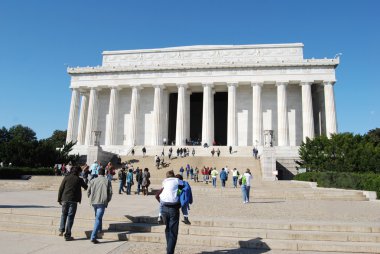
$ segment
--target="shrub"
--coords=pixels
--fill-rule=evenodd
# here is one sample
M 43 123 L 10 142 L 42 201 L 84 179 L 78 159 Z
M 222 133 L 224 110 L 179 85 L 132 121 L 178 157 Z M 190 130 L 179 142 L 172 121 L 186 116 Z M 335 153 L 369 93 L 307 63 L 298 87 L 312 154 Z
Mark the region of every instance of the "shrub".
M 363 190 L 372 191 L 376 191 L 378 200 L 380 197 L 380 174 L 372 173 L 362 173 L 340 172 L 307 172 L 296 175 L 293 180 L 317 182 L 319 187 L 339 188 L 348 189 Z
M 4 168 L 0 168 L 0 179 L 17 179 L 21 177 L 21 175 L 54 175 L 54 169 L 52 168 L 38 168 L 18 167 L 2 167 Z

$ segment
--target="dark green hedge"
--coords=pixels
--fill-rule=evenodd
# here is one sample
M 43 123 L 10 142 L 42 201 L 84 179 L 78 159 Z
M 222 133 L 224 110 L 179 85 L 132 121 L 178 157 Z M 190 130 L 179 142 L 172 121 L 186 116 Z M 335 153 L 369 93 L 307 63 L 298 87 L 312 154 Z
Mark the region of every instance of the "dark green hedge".
M 361 173 L 339 172 L 305 172 L 307 173 L 302 173 L 295 176 L 294 180 L 304 181 L 308 181 L 317 182 L 319 187 L 328 187 L 335 188 L 352 189 L 359 190 L 376 191 L 378 200 L 380 197 L 380 174 L 372 173 Z
M 15 179 L 20 178 L 21 175 L 54 175 L 54 171 L 53 168 L 33 168 L 21 167 L 23 168 L 15 167 L 3 167 L 1 168 L 0 169 L 0 179 Z

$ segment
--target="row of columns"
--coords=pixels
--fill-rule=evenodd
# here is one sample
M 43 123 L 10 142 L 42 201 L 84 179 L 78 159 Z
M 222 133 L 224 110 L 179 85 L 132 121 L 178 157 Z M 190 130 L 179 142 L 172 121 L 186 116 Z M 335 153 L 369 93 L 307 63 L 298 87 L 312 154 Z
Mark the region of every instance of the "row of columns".
M 73 141 L 77 140 L 79 145 L 93 145 L 93 131 L 97 130 L 98 106 L 98 88 L 91 88 L 89 100 L 87 95 L 83 93 L 78 127 L 78 115 L 80 100 L 80 93 L 78 89 L 73 89 L 72 94 L 68 127 L 67 134 L 67 142 Z M 176 145 L 183 145 L 190 132 L 189 125 L 189 98 L 190 93 L 187 92 L 188 84 L 178 84 L 178 95 L 176 123 Z M 202 144 L 206 143 L 212 144 L 214 137 L 214 92 L 212 83 L 203 84 L 202 140 Z M 278 146 L 289 146 L 287 98 L 287 88 L 288 82 L 276 82 L 277 90 Z M 262 89 L 263 83 L 252 83 L 252 140 L 254 145 L 263 145 Z M 314 138 L 314 124 L 311 86 L 313 82 L 301 82 L 302 94 L 303 139 L 306 140 L 306 137 Z M 237 128 L 236 95 L 237 83 L 228 83 L 228 103 L 227 146 L 237 146 Z M 120 88 L 116 87 L 111 87 L 109 111 L 106 127 L 106 145 L 116 145 L 118 105 Z M 161 117 L 162 103 L 162 92 L 164 87 L 161 85 L 154 85 L 154 100 L 153 115 L 152 138 L 152 145 L 162 145 L 162 133 L 161 129 L 163 125 Z M 336 115 L 333 82 L 324 82 L 325 105 L 326 119 L 326 132 L 328 137 L 337 132 Z M 130 129 L 127 145 L 136 145 L 137 119 L 139 109 L 140 93 L 141 88 L 133 85 L 132 92 L 130 118 L 128 125 Z

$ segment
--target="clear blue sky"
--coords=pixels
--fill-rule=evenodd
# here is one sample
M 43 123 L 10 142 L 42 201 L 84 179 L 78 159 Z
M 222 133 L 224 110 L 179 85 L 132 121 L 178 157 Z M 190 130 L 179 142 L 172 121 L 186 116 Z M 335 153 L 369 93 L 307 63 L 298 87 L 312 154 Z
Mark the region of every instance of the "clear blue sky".
M 378 61 L 380 54 L 380 1 L 372 0 L 345 1 L 321 0 L 316 1 L 292 0 L 285 1 L 275 0 L 247 1 L 235 0 L 228 1 L 216 0 L 163 1 L 156 0 L 146 1 L 108 0 L 100 1 L 68 0 L 62 1 L 40 0 L 1 0 L 0 5 L 0 126 L 10 127 L 17 124 L 28 126 L 36 132 L 39 139 L 49 137 L 55 129 L 66 130 L 71 96 L 69 76 L 66 71 L 66 66 L 93 66 L 101 64 L 101 52 L 105 50 L 121 50 L 209 44 L 253 44 L 302 42 L 305 46 L 304 51 L 305 58 L 333 58 L 336 53 L 343 53 L 337 72 L 337 82 L 335 89 L 339 132 L 365 133 L 369 130 L 380 126 L 380 65 Z

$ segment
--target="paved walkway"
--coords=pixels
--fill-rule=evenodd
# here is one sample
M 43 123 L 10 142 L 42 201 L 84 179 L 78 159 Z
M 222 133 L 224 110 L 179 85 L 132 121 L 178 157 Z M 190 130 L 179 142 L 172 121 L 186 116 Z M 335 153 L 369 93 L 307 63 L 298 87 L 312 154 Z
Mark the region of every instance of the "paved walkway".
M 346 201 L 300 200 L 266 200 L 254 199 L 255 189 L 251 193 L 253 197 L 250 204 L 243 204 L 240 198 L 228 198 L 221 196 L 208 197 L 196 196 L 194 205 L 191 206 L 190 219 L 224 220 L 286 222 L 286 223 L 307 222 L 319 224 L 328 223 L 338 223 L 361 225 L 380 225 L 380 202 Z M 0 232 L 0 239 L 1 253 L 66 253 L 79 253 L 83 254 L 90 253 L 137 253 L 142 254 L 147 253 L 165 253 L 165 245 L 153 243 L 138 243 L 101 240 L 103 244 L 93 245 L 86 239 L 78 239 L 72 242 L 65 242 L 62 237 L 55 236 L 37 235 L 18 233 Z M 43 214 L 50 213 L 60 215 L 61 208 L 57 202 L 57 192 L 53 191 L 1 191 L 0 196 L 0 209 L 6 209 L 27 210 Z M 105 217 L 120 218 L 127 216 L 144 216 L 157 217 L 158 203 L 153 196 L 121 195 L 115 194 L 105 213 Z M 194 246 L 178 246 L 175 252 L 184 254 L 199 253 L 272 253 L 285 254 L 297 252 L 288 252 L 260 250 L 252 250 L 211 248 Z M 78 206 L 78 216 L 93 216 L 93 212 L 84 191 L 82 204 Z M 240 189 L 230 189 L 226 190 L 240 192 Z M 215 190 L 211 188 L 210 191 L 220 191 L 220 189 Z

